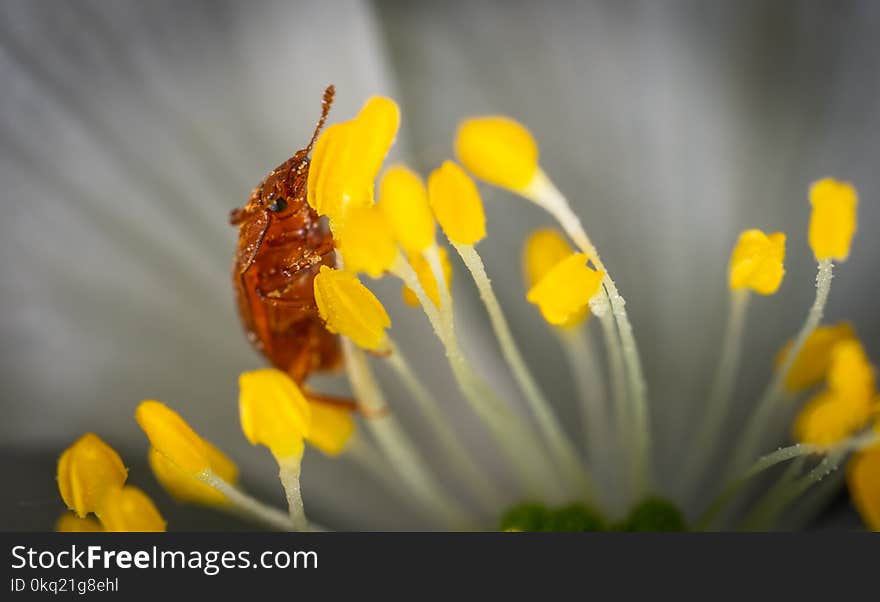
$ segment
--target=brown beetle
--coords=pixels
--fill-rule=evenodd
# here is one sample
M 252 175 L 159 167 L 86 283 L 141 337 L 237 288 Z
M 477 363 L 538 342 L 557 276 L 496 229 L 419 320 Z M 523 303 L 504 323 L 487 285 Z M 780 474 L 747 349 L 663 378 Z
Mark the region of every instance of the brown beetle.
M 233 266 L 233 280 L 240 315 L 249 340 L 275 367 L 286 372 L 300 385 L 311 372 L 333 369 L 341 363 L 338 337 L 327 331 L 318 313 L 312 282 L 322 265 L 335 266 L 334 241 L 325 218 L 320 217 L 306 201 L 309 166 L 309 155 L 326 120 L 336 90 L 331 84 L 324 92 L 321 115 L 309 144 L 272 171 L 254 190 L 246 205 L 231 212 L 230 223 L 239 227 L 239 238 Z

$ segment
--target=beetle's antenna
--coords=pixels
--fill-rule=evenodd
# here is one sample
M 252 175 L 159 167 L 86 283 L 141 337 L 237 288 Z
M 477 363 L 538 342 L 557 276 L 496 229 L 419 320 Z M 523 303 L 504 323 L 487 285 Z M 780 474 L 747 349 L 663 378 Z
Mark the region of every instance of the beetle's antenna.
M 335 86 L 331 84 L 325 90 L 323 94 L 321 116 L 317 124 L 312 137 L 308 145 L 305 150 L 305 154 L 308 154 L 312 149 L 322 128 L 325 123 L 335 96 Z

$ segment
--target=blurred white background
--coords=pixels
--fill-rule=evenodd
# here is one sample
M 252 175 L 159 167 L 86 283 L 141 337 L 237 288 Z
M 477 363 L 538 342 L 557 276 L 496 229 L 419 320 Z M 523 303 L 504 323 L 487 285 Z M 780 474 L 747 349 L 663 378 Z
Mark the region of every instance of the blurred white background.
M 880 192 L 880 4 L 865 2 L 426 2 L 44 2 L 1 0 L 0 5 L 0 253 L 0 388 L 2 395 L 0 451 L 23 485 L 8 490 L 2 527 L 48 528 L 61 504 L 52 491 L 55 455 L 85 430 L 95 431 L 119 449 L 140 486 L 153 482 L 143 465 L 146 443 L 130 416 L 142 398 L 158 398 L 177 408 L 200 432 L 240 459 L 248 486 L 279 498 L 269 455 L 248 445 L 237 427 L 237 373 L 263 363 L 248 347 L 235 314 L 229 274 L 236 234 L 226 218 L 266 173 L 306 143 L 317 116 L 322 88 L 332 82 L 339 90 L 331 121 L 349 118 L 369 94 L 391 95 L 402 105 L 402 127 L 394 155 L 426 173 L 448 157 L 457 120 L 480 113 L 506 113 L 529 125 L 541 145 L 543 165 L 576 207 L 626 297 L 646 367 L 657 439 L 657 462 L 665 478 L 673 474 L 688 420 L 704 396 L 717 356 L 726 308 L 726 260 L 738 232 L 747 226 L 788 233 L 787 275 L 779 295 L 753 303 L 739 390 L 744 399 L 764 386 L 775 350 L 798 326 L 812 298 L 814 263 L 806 245 L 807 185 L 825 174 L 853 181 L 861 193 L 860 223 L 851 258 L 837 273 L 827 316 L 851 319 L 875 360 L 880 357 L 878 199 Z M 549 219 L 517 198 L 484 187 L 490 237 L 479 248 L 518 338 L 547 393 L 566 408 L 574 390 L 556 342 L 524 299 L 519 254 L 524 235 Z M 303 477 L 312 518 L 342 528 L 413 528 L 421 519 L 352 467 L 310 454 Z M 492 457 L 455 397 L 421 314 L 401 305 L 397 285 L 377 284 L 394 320 L 393 333 L 414 358 L 434 390 L 444 394 L 476 453 Z M 510 390 L 475 292 L 459 268 L 454 287 L 471 355 L 503 390 Z M 404 399 L 395 407 L 412 429 L 420 429 Z

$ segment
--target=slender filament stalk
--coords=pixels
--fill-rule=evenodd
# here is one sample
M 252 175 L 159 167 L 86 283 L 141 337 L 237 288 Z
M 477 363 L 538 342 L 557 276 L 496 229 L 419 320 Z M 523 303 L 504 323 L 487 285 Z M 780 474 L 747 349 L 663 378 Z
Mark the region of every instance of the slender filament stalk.
M 724 336 L 721 355 L 703 416 L 697 428 L 697 439 L 687 459 L 683 472 L 682 487 L 686 499 L 690 497 L 704 472 L 714 458 L 724 422 L 728 415 L 736 375 L 739 369 L 745 320 L 750 295 L 747 290 L 731 291 L 729 314 Z
M 379 446 L 388 460 L 422 506 L 447 524 L 460 527 L 464 522 L 464 513 L 452 499 L 448 497 L 436 483 L 414 444 L 404 433 L 392 415 L 386 411 L 387 406 L 381 390 L 375 380 L 364 352 L 358 348 L 348 339 L 343 337 L 341 342 L 351 385 L 359 402 L 377 415 L 365 421 L 375 437 Z M 384 411 L 385 415 L 378 416 Z
M 635 427 L 633 474 L 637 498 L 644 494 L 650 486 L 651 477 L 650 454 L 650 430 L 645 381 L 635 338 L 625 307 L 625 302 L 578 218 L 563 195 L 553 184 L 543 171 L 539 169 L 530 187 L 522 194 L 551 214 L 574 242 L 589 258 L 596 268 L 604 272 L 603 284 L 617 326 L 627 378 L 629 394 L 632 400 L 633 420 Z
M 581 494 L 590 498 L 594 496 L 588 470 L 579 457 L 576 449 L 559 423 L 549 402 L 540 389 L 526 364 L 511 332 L 509 325 L 491 285 L 482 260 L 473 245 L 462 245 L 452 243 L 471 274 L 489 316 L 503 355 L 535 418 L 545 443 L 570 482 L 577 484 Z
M 224 495 L 230 503 L 241 515 L 279 531 L 293 531 L 297 530 L 288 514 L 266 505 L 254 498 L 246 494 L 231 484 L 222 479 L 212 471 L 208 470 L 198 475 L 199 480 L 205 483 Z
M 830 259 L 819 262 L 816 280 L 816 297 L 804 323 L 797 335 L 782 364 L 777 370 L 757 404 L 741 438 L 728 473 L 735 473 L 752 460 L 760 446 L 768 423 L 775 407 L 783 392 L 785 379 L 802 349 L 805 342 L 821 321 L 830 290 L 833 265 Z
M 309 531 L 309 526 L 306 517 L 301 492 L 300 476 L 301 472 L 301 457 L 292 457 L 290 458 L 278 458 L 279 470 L 279 477 L 285 492 L 288 503 L 290 517 L 296 531 Z
M 502 499 L 487 475 L 481 471 L 462 445 L 460 440 L 442 412 L 436 399 L 414 372 L 399 348 L 392 341 L 391 352 L 387 357 L 387 361 L 412 396 L 445 451 L 457 474 L 464 478 L 484 510 L 493 514 L 502 506 Z

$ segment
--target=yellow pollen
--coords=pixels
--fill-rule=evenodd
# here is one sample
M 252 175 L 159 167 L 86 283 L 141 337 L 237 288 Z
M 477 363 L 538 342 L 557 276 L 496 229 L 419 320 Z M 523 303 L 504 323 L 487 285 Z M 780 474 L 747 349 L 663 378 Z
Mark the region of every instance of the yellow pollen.
M 812 212 L 809 227 L 809 242 L 817 261 L 833 259 L 839 261 L 845 261 L 849 255 L 852 238 L 856 230 L 858 197 L 856 189 L 850 184 L 826 178 L 816 182 L 811 186 L 809 195 L 812 208 Z
M 355 421 L 349 408 L 335 406 L 324 402 L 310 400 L 311 424 L 307 439 L 310 444 L 329 456 L 336 456 L 343 452 L 355 429 Z
M 166 457 L 151 446 L 148 456 L 148 460 L 155 477 L 167 492 L 177 501 L 183 503 L 192 503 L 212 506 L 225 505 L 228 501 L 226 496 L 197 478 L 184 472 Z M 221 451 L 206 441 L 206 450 L 211 459 L 212 472 L 228 483 L 235 484 L 238 477 L 238 470 L 235 464 Z
M 304 438 L 309 435 L 312 417 L 310 405 L 296 383 L 285 373 L 275 369 L 263 369 L 242 373 L 239 379 L 240 391 L 239 404 L 241 425 L 246 438 L 254 445 L 265 445 L 277 459 L 298 458 L 302 456 L 304 449 Z
M 132 486 L 127 486 L 108 493 L 106 504 L 100 517 L 104 529 L 109 532 L 164 532 L 166 528 L 166 523 L 150 498 L 141 490 Z
M 91 516 L 80 518 L 74 512 L 66 511 L 56 520 L 55 529 L 56 532 L 102 532 L 103 528 L 98 520 Z
M 732 253 L 729 265 L 729 285 L 732 290 L 749 289 L 759 294 L 768 295 L 775 293 L 781 284 L 784 275 L 785 241 L 785 234 L 779 232 L 768 235 L 756 228 L 742 232 Z
M 842 441 L 862 428 L 867 424 L 875 410 L 875 397 L 876 393 L 874 371 L 858 341 L 851 340 L 838 343 L 831 354 L 831 365 L 828 376 L 828 389 L 815 395 L 800 412 L 794 424 L 794 436 L 800 442 L 823 447 L 830 447 Z
M 185 473 L 194 476 L 212 468 L 211 460 L 206 443 L 186 422 L 181 416 L 161 402 L 148 400 L 140 403 L 135 413 L 135 419 L 148 438 L 152 446 Z
M 875 444 L 855 454 L 848 464 L 846 474 L 848 486 L 853 502 L 869 529 L 876 532 L 880 531 L 880 444 Z M 874 428 L 880 432 L 880 424 Z
M 573 250 L 563 235 L 558 230 L 551 228 L 537 229 L 529 235 L 524 246 L 523 257 L 524 276 L 527 288 L 531 288 L 536 284 L 554 267 L 560 262 L 572 254 Z
M 823 448 L 829 448 L 841 442 L 863 427 L 871 417 L 872 409 L 870 405 L 838 395 L 829 391 L 823 391 L 812 398 L 799 413 L 794 424 L 794 437 L 798 442 L 810 444 Z
M 421 179 L 416 173 L 401 165 L 389 167 L 381 179 L 378 205 L 385 214 L 392 228 L 395 238 L 407 253 L 422 253 L 434 243 L 435 231 L 435 223 L 428 201 L 427 191 Z
M 531 289 L 558 264 L 574 252 L 565 238 L 558 230 L 550 228 L 535 230 L 527 239 L 523 251 L 523 258 L 524 276 L 527 290 Z M 577 326 L 590 317 L 589 307 L 585 305 L 580 311 L 573 314 L 563 323 L 558 326 L 567 328 Z
M 408 259 L 417 275 L 419 282 L 428 297 L 436 306 L 440 305 L 439 289 L 429 262 L 420 254 L 411 254 Z M 446 283 L 447 290 L 450 290 L 452 275 L 452 268 L 447 249 L 441 246 L 437 248 Z M 412 307 L 418 307 L 420 303 L 416 294 L 405 284 L 402 289 L 403 300 Z
M 477 177 L 494 185 L 520 192 L 529 186 L 538 170 L 538 147 L 531 133 L 521 124 L 509 118 L 500 116 L 488 116 L 467 119 L 460 124 L 455 141 L 455 152 L 458 159 L 467 169 Z
M 379 278 L 390 268 L 398 254 L 398 250 L 391 227 L 384 213 L 375 206 L 355 207 L 349 209 L 344 222 L 337 232 L 337 238 L 346 269 L 355 272 L 362 272 L 374 278 Z
M 788 390 L 794 392 L 802 391 L 821 384 L 825 380 L 831 365 L 831 356 L 832 350 L 839 342 L 856 339 L 851 323 L 843 322 L 835 325 L 820 326 L 813 331 L 807 339 L 786 377 L 785 385 Z M 778 354 L 775 362 L 776 368 L 784 362 L 793 342 L 789 341 Z
M 385 97 L 373 97 L 367 101 L 357 116 L 352 120 L 331 126 L 325 130 L 316 143 L 310 165 L 308 181 L 308 204 L 320 214 L 329 216 L 334 232 L 350 207 L 372 205 L 374 200 L 374 183 L 387 153 L 395 138 L 399 124 L 399 110 L 395 102 Z
M 853 339 L 837 343 L 832 352 L 831 366 L 828 376 L 828 387 L 846 398 L 858 400 L 867 404 L 876 392 L 875 371 L 868 358 L 863 347 L 858 340 Z
M 588 257 L 582 253 L 573 253 L 558 263 L 536 284 L 528 292 L 526 297 L 529 302 L 538 305 L 544 318 L 552 325 L 563 325 L 586 308 L 591 298 L 599 292 L 604 273 L 587 267 Z
M 391 324 L 390 318 L 381 303 L 369 289 L 362 284 L 354 273 L 322 266 L 319 273 L 314 280 L 314 291 L 319 313 L 329 331 L 349 338 L 356 344 L 365 349 L 375 351 L 383 350 L 387 345 L 387 337 L 385 331 Z
M 445 161 L 442 166 L 431 173 L 428 182 L 428 198 L 435 217 L 441 226 L 449 240 L 455 243 L 465 245 L 474 245 L 486 236 L 485 217 L 481 198 L 474 182 L 458 165 L 451 161 Z
M 94 433 L 86 433 L 60 455 L 57 467 L 57 484 L 62 498 L 69 509 L 74 511 L 81 519 L 90 513 L 97 513 L 101 511 L 108 493 L 122 488 L 127 478 L 127 471 L 119 455 Z

